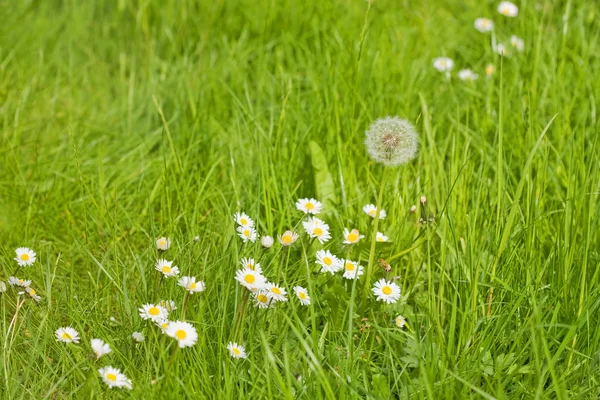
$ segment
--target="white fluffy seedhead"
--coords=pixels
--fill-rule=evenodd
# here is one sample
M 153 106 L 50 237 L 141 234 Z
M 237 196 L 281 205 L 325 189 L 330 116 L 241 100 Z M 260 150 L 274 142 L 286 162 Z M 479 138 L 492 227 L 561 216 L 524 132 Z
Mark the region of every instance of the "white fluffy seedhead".
M 418 137 L 414 126 L 406 120 L 395 117 L 387 117 L 376 120 L 369 128 L 366 132 L 365 144 L 370 157 L 374 160 L 387 166 L 396 166 L 405 164 L 415 158 L 418 147 Z

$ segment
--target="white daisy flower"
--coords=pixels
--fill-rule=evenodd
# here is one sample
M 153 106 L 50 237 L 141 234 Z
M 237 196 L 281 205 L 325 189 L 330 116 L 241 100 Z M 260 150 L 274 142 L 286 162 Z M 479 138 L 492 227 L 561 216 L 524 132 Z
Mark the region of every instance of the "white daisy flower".
M 310 238 L 317 238 L 321 244 L 322 244 L 332 238 L 329 232 L 329 225 L 323 221 L 316 217 L 311 217 L 306 221 L 302 222 L 303 227 Z
M 104 342 L 103 340 L 99 339 L 92 339 L 91 342 L 91 347 L 96 356 L 97 359 L 111 352 L 111 350 L 110 345 Z
M 497 53 L 502 56 L 508 56 L 509 54 L 509 53 L 505 45 L 501 43 L 497 43 L 493 48 L 493 50 Z
M 254 221 L 244 213 L 242 213 L 238 212 L 234 214 L 234 219 L 236 223 L 242 227 L 250 227 L 248 228 L 254 227 Z
M 29 266 L 33 264 L 36 260 L 36 253 L 32 250 L 24 247 L 20 247 L 15 250 L 16 256 L 13 260 L 17 261 L 18 265 L 22 267 L 25 266 Z
M 520 52 L 524 50 L 524 40 L 519 37 L 515 35 L 512 35 L 511 38 L 511 42 L 512 46 L 516 48 L 516 50 Z
M 289 246 L 291 245 L 298 239 L 299 235 L 295 232 L 289 230 L 278 236 L 278 239 L 280 243 L 284 246 Z
M 2 293 L 6 291 L 7 289 L 6 283 L 2 281 L 0 281 L 0 293 Z
M 488 64 L 485 68 L 486 77 L 491 77 L 495 71 L 495 66 L 492 64 Z
M 31 298 L 37 302 L 41 302 L 41 298 L 33 288 L 29 287 L 25 287 L 25 291 L 29 294 Z
M 13 286 L 28 287 L 31 285 L 31 280 L 25 280 L 21 279 L 11 276 L 8 280 L 9 285 Z
M 458 72 L 458 76 L 460 80 L 467 81 L 473 81 L 478 79 L 478 74 L 474 73 L 472 70 L 468 69 L 463 69 Z
M 60 327 L 62 328 L 58 328 L 55 332 L 56 339 L 57 341 L 61 341 L 67 343 L 79 343 L 79 334 L 76 330 L 71 327 Z
M 300 286 L 295 286 L 293 289 L 301 304 L 304 305 L 310 305 L 311 300 L 306 289 Z
M 177 340 L 180 348 L 189 347 L 193 346 L 196 342 L 198 338 L 197 332 L 193 325 L 187 322 L 181 321 L 170 322 L 166 330 L 166 334 L 171 337 Z
M 436 69 L 440 72 L 448 72 L 452 70 L 454 64 L 452 59 L 445 57 L 438 57 L 433 60 L 433 65 L 435 69 Z
M 274 241 L 273 237 L 269 236 L 263 236 L 261 239 L 261 245 L 265 248 L 270 248 L 273 246 L 274 242 Z
M 375 284 L 372 290 L 376 297 L 378 301 L 383 301 L 389 304 L 394 303 L 400 298 L 400 288 L 397 284 L 393 282 L 389 282 L 382 278 L 377 282 Z
M 258 235 L 256 231 L 253 227 L 241 226 L 237 227 L 238 236 L 245 242 L 249 241 L 253 243 L 255 242 L 258 236 Z
M 159 259 L 156 263 L 155 268 L 156 270 L 161 272 L 164 276 L 166 278 L 176 276 L 179 274 L 179 270 L 177 266 L 172 266 L 173 262 L 174 261 L 168 261 L 163 259 Z
M 285 288 L 276 285 L 272 283 L 267 283 L 265 289 L 267 296 L 271 299 L 277 301 L 288 301 L 287 296 L 286 298 L 287 293 Z
M 373 218 L 376 218 L 377 208 L 376 206 L 372 204 L 368 204 L 363 207 L 363 211 L 368 215 Z M 379 213 L 379 219 L 384 219 L 387 215 L 386 211 L 382 208 Z
M 387 242 L 389 238 L 381 232 L 377 232 L 376 235 L 376 241 L 379 242 Z
M 349 260 L 345 260 L 344 263 L 344 269 L 343 278 L 348 279 L 359 279 L 360 276 L 364 274 L 364 272 L 363 267 L 356 262 L 354 261 Z
M 196 282 L 196 277 L 184 276 L 178 281 L 178 285 L 189 291 L 190 294 L 196 293 L 204 291 L 205 287 L 204 281 L 200 281 Z
M 259 262 L 257 264 L 253 258 L 242 258 L 240 262 L 242 268 L 247 268 L 255 271 L 259 273 L 260 274 L 262 274 L 262 270 Z
M 311 199 L 306 198 L 302 199 L 299 199 L 296 204 L 296 208 L 306 214 L 311 214 L 316 215 L 321 211 L 322 207 L 322 203 L 312 198 Z
M 169 249 L 171 245 L 171 240 L 170 238 L 162 237 L 156 240 L 156 245 L 159 250 L 161 250 L 165 251 Z
M 132 338 L 138 342 L 140 342 L 144 341 L 145 338 L 142 332 L 136 332 L 138 331 L 134 332 L 133 331 L 132 336 L 131 334 Z
M 168 318 L 168 311 L 163 307 L 159 305 L 148 304 L 144 304 L 139 310 L 139 314 L 142 319 L 146 320 L 151 319 L 149 320 L 155 321 Z
M 232 357 L 237 359 L 244 358 L 244 360 L 247 356 L 246 352 L 244 347 L 234 342 L 229 342 L 227 346 L 227 348 L 231 356 Z
M 343 243 L 348 244 L 353 244 L 358 243 L 360 239 L 364 238 L 364 235 L 361 235 L 359 231 L 356 229 L 352 229 L 352 231 L 349 231 L 346 227 L 344 230 L 343 236 L 344 234 L 344 239 Z
M 316 252 L 316 263 L 322 266 L 320 272 L 328 272 L 333 274 L 338 271 L 343 267 L 343 263 L 338 257 L 334 255 L 328 250 L 320 250 Z
M 518 7 L 514 4 L 512 2 L 506 1 L 502 1 L 498 6 L 498 12 L 503 15 L 509 17 L 516 17 L 518 14 Z
M 167 329 L 170 323 L 171 322 L 167 319 L 159 319 L 155 321 L 154 320 L 155 325 L 159 327 L 161 329 L 162 333 L 166 333 L 166 329 Z
M 402 328 L 405 326 L 406 322 L 405 318 L 403 316 L 399 315 L 395 318 L 395 323 L 397 327 Z
M 489 32 L 493 30 L 494 29 L 494 25 L 492 20 L 485 18 L 477 18 L 474 23 L 474 28 L 483 33 Z
M 253 291 L 258 290 L 262 290 L 265 286 L 267 282 L 265 277 L 260 273 L 256 271 L 249 268 L 245 268 L 237 271 L 235 279 L 241 284 L 248 289 Z
M 107 366 L 99 369 L 98 371 L 106 385 L 111 389 L 116 387 L 117 388 L 124 388 L 130 390 L 132 389 L 132 384 L 131 380 L 126 377 L 120 370 L 111 366 Z
M 169 312 L 173 311 L 177 309 L 176 303 L 172 300 L 162 300 L 157 304 L 160 306 L 164 308 Z
M 267 294 L 268 294 L 266 291 L 262 290 L 255 293 L 254 292 L 254 297 L 256 302 L 256 306 L 260 308 L 266 308 L 273 307 L 273 303 Z

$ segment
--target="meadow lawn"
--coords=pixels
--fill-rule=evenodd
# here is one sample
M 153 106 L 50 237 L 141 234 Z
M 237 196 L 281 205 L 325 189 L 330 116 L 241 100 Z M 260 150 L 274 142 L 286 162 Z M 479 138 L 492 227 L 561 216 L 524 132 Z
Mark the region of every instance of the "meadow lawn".
M 4 399 L 130 398 L 303 399 L 482 399 L 596 399 L 600 394 L 600 137 L 597 117 L 600 92 L 600 6 L 592 0 L 519 0 L 517 17 L 500 15 L 497 0 L 378 0 L 370 4 L 363 0 L 59 1 L 0 1 L 0 282 L 12 276 L 32 281 L 39 303 L 15 285 L 0 294 L 0 393 Z M 378 117 L 403 117 L 415 125 L 420 141 L 417 157 L 406 165 L 386 168 L 370 159 L 364 145 L 365 132 Z M 243 257 L 255 258 L 268 279 L 286 288 L 288 299 L 266 309 L 256 307 L 252 294 L 234 279 Z M 140 306 L 173 299 L 172 319 L 190 322 L 198 332 L 197 344 L 183 348 L 137 312 Z M 306 236 L 301 223 L 307 217 L 294 206 L 299 198 L 319 199 L 333 239 L 323 244 Z M 321 272 L 314 255 L 321 248 L 365 266 L 365 274 L 356 280 Z M 155 269 L 157 259 L 172 260 L 183 274 L 205 282 L 205 291 L 191 294 Z M 391 304 L 376 301 L 370 286 L 383 277 L 401 287 L 401 300 Z M 97 370 L 108 365 L 118 368 L 132 381 L 132 390 L 107 387 Z M 236 232 L 235 212 L 244 212 L 254 220 L 259 239 L 244 242 Z M 376 223 L 361 208 L 377 201 L 385 170 L 381 205 L 388 215 Z M 19 267 L 14 259 L 18 247 L 35 249 L 38 257 L 32 266 Z M 69 326 L 80 332 L 80 343 L 65 343 L 55 338 L 56 329 Z M 112 352 L 96 360 L 89 344 L 94 337 L 109 342 Z M 356 228 L 366 237 L 353 245 L 342 244 L 344 228 Z M 455 67 L 446 74 L 433 67 L 435 57 L 451 57 Z M 480 33 L 473 25 L 479 16 L 494 20 L 494 32 Z M 282 246 L 276 237 L 289 229 L 301 236 L 292 246 Z M 226 347 L 230 341 L 244 346 L 248 358 L 234 359 Z M 312 303 L 305 307 L 294 294 L 294 286 L 306 287 Z M 378 229 L 390 238 L 370 252 L 373 235 Z M 162 236 L 171 238 L 171 248 L 161 252 L 154 242 Z M 479 79 L 462 81 L 456 73 L 469 67 Z M 511 45 L 511 34 L 524 39 L 523 52 Z M 501 58 L 491 42 L 505 44 L 509 54 Z M 259 243 L 267 234 L 275 238 L 271 249 Z M 395 325 L 398 314 L 407 319 L 404 327 Z M 132 338 L 133 331 L 145 335 L 141 343 Z

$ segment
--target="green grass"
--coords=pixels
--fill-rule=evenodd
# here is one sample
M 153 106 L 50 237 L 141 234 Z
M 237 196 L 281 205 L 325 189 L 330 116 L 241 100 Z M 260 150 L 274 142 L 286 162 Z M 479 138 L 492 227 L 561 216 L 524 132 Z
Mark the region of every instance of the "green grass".
M 522 1 L 518 18 L 502 18 L 496 11 L 497 1 L 376 1 L 369 9 L 366 1 L 317 0 L 151 1 L 24 1 L 0 1 L 0 281 L 12 275 L 30 279 L 43 298 L 39 306 L 28 299 L 16 312 L 18 297 L 13 287 L 0 295 L 2 340 L 0 392 L 5 399 L 122 398 L 374 398 L 507 398 L 597 398 L 600 394 L 600 202 L 599 98 L 600 10 L 592 0 Z M 400 278 L 403 301 L 387 306 L 364 294 L 364 276 L 357 284 L 318 273 L 313 254 L 320 246 L 303 237 L 289 250 L 241 244 L 231 215 L 241 209 L 257 220 L 259 233 L 273 236 L 299 224 L 301 216 L 293 205 L 299 196 L 326 199 L 325 218 L 335 238 L 325 246 L 344 256 L 340 236 L 344 227 L 358 227 L 367 237 L 349 254 L 367 265 L 371 222 L 360 208 L 376 201 L 383 168 L 369 160 L 362 143 L 365 130 L 374 119 L 395 114 L 414 122 L 422 143 L 416 161 L 388 172 L 383 204 L 389 216 L 379 226 L 394 243 L 377 246 L 374 257 L 386 259 Z M 183 272 L 206 280 L 207 290 L 190 298 L 185 318 L 199 330 L 198 344 L 174 353 L 175 343 L 137 315 L 141 304 L 173 298 L 181 311 L 185 293 L 172 279 L 157 284 L 155 237 L 173 237 L 173 246 L 166 254 Z M 244 290 L 233 280 L 241 256 L 259 258 L 268 277 L 290 288 L 298 284 L 309 288 L 313 304 L 302 308 L 295 298 L 268 311 L 243 306 Z M 525 39 L 525 51 L 502 59 L 490 49 L 489 36 L 472 28 L 475 17 L 494 18 L 497 38 L 505 41 L 513 33 Z M 120 368 L 133 380 L 133 391 L 108 390 L 95 371 L 106 364 Z M 17 270 L 13 250 L 23 245 L 38 251 L 35 266 Z M 71 325 L 83 336 L 79 346 L 55 342 L 54 330 Z M 109 341 L 114 352 L 94 362 L 88 340 L 96 337 Z M 432 59 L 445 54 L 456 61 L 451 81 L 432 67 Z M 246 345 L 248 360 L 232 360 L 224 347 L 232 339 Z M 458 81 L 455 71 L 468 66 L 481 75 L 475 83 Z M 396 329 L 394 316 L 404 314 L 411 328 Z M 412 215 L 408 209 L 424 194 L 428 203 Z M 147 338 L 136 345 L 129 335 L 139 329 Z M 495 63 L 497 72 L 487 80 L 483 68 Z M 385 275 L 375 264 L 371 283 Z

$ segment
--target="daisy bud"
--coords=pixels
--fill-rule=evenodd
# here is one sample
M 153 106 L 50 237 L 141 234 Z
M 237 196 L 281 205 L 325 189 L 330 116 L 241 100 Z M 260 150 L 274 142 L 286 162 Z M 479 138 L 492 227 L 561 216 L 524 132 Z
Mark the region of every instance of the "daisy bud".
M 269 248 L 273 246 L 274 242 L 274 241 L 273 237 L 269 236 L 263 236 L 261 240 L 261 245 L 265 248 Z
M 413 213 L 415 212 L 417 208 L 416 205 L 412 205 L 410 209 L 410 212 Z
M 421 196 L 420 199 L 421 204 L 424 205 L 427 203 L 427 200 L 425 196 Z
M 195 236 L 193 240 L 196 242 L 198 242 L 200 238 L 198 237 L 200 236 Z
M 415 158 L 418 147 L 418 137 L 414 126 L 406 120 L 395 117 L 386 117 L 375 121 L 366 132 L 365 145 L 369 156 L 374 160 L 387 166 L 396 166 L 405 164 Z

